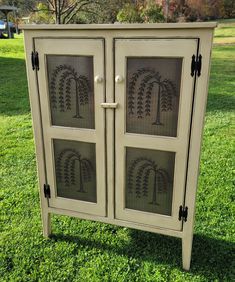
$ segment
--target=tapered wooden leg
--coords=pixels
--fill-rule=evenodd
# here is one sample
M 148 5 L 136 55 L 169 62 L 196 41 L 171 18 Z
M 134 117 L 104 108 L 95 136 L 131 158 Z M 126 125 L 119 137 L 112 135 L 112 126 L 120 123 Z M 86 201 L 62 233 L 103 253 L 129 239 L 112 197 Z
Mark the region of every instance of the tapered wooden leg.
M 186 236 L 182 238 L 182 259 L 183 269 L 187 271 L 189 271 L 190 267 L 191 260 L 192 244 L 193 236 Z
M 51 235 L 51 217 L 50 213 L 43 211 L 42 212 L 42 218 L 43 232 L 43 236 L 47 238 Z

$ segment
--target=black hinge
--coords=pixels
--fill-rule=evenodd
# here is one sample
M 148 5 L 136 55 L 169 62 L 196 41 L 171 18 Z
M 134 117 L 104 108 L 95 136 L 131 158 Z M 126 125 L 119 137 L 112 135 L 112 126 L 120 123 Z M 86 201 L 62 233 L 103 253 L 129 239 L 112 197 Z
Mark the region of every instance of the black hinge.
M 202 57 L 200 54 L 197 58 L 194 54 L 192 57 L 191 68 L 191 74 L 192 78 L 195 74 L 199 77 L 201 74 L 202 58 Z
M 50 186 L 51 185 L 45 184 L 44 185 L 44 195 L 46 198 L 50 198 L 51 197 Z
M 186 222 L 187 221 L 188 211 L 188 207 L 183 207 L 182 204 L 179 208 L 179 215 L 178 219 L 181 220 L 185 221 Z
M 32 51 L 31 56 L 32 69 L 34 70 L 36 70 L 34 69 L 39 70 L 39 61 L 38 52 L 34 51 Z

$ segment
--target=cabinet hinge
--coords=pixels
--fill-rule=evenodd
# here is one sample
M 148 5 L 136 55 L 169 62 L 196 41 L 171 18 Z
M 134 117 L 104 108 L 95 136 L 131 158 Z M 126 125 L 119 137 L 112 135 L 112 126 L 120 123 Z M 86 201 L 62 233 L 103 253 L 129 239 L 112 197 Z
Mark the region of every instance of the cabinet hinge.
M 38 52 L 34 51 L 32 51 L 31 56 L 32 69 L 34 70 L 36 70 L 34 69 L 39 70 L 39 61 Z
M 44 195 L 46 198 L 50 198 L 51 196 L 50 185 L 46 184 L 44 184 Z
M 179 217 L 178 218 L 180 222 L 182 220 L 186 222 L 187 221 L 188 211 L 188 207 L 183 207 L 182 204 L 179 208 Z
M 199 77 L 201 74 L 202 58 L 202 57 L 200 54 L 197 58 L 194 54 L 192 57 L 191 66 L 191 74 L 192 78 L 195 74 Z

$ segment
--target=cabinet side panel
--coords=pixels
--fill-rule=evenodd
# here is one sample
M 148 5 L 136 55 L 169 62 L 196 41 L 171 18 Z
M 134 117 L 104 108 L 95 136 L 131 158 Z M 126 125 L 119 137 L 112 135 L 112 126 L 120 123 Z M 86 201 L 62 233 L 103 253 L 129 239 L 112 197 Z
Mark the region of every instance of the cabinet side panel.
M 186 185 L 185 204 L 189 209 L 188 212 L 188 218 L 187 222 L 183 224 L 183 240 L 192 240 L 193 234 L 193 228 L 195 212 L 195 208 L 197 185 L 198 177 L 199 173 L 200 155 L 205 114 L 208 91 L 209 80 L 210 64 L 211 53 L 213 36 L 213 31 L 209 29 L 207 33 L 202 33 L 200 37 L 199 52 L 202 56 L 202 63 L 201 76 L 197 78 L 196 85 L 194 102 L 192 114 L 191 135 L 189 150 L 188 167 L 188 172 Z
M 37 168 L 39 180 L 39 186 L 40 196 L 41 210 L 43 225 L 43 232 L 44 236 L 49 236 L 51 231 L 50 230 L 50 218 L 48 212 L 48 204 L 47 200 L 44 196 L 43 188 L 45 183 L 47 183 L 47 179 L 46 175 L 44 155 L 43 138 L 43 132 L 41 120 L 40 100 L 39 99 L 37 83 L 37 77 L 36 70 L 34 71 L 32 70 L 31 59 L 31 53 L 34 49 L 34 41 L 32 32 L 28 31 L 24 31 L 24 37 L 25 53 L 27 74 L 28 86 L 32 118 L 33 123 L 33 127 L 35 146 L 36 152 Z

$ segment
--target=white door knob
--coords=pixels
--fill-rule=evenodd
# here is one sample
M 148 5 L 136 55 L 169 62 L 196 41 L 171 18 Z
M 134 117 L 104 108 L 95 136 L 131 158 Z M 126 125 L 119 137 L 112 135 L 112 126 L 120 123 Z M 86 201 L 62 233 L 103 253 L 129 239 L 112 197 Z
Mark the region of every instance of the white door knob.
M 100 76 L 99 75 L 95 76 L 95 79 L 94 79 L 96 83 L 102 83 L 103 82 L 103 78 Z
M 121 75 L 117 75 L 115 78 L 116 83 L 122 83 L 124 79 L 123 78 Z

